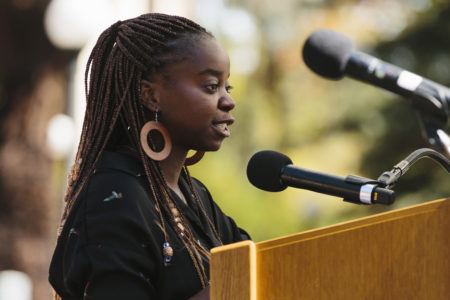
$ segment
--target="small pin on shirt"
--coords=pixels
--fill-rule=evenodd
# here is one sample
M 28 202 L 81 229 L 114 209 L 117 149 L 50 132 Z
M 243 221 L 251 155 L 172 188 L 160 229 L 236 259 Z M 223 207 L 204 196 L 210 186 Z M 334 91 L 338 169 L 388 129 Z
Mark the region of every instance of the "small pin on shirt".
M 110 196 L 109 196 L 102 201 L 107 202 L 113 199 L 118 199 L 122 198 L 122 193 L 118 193 L 114 191 L 112 191 L 112 195 Z

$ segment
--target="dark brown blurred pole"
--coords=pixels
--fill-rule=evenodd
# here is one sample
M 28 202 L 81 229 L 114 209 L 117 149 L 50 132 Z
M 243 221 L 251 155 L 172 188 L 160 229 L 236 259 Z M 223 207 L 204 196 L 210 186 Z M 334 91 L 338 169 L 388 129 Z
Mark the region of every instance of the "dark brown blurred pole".
M 13 269 L 27 273 L 33 281 L 33 300 L 50 299 L 52 290 L 47 282 L 48 266 L 55 241 L 56 229 L 61 207 L 60 193 L 52 182 L 52 162 L 46 147 L 46 128 L 48 120 L 57 113 L 64 111 L 66 99 L 66 76 L 67 64 L 75 54 L 55 49 L 47 39 L 43 26 L 43 16 L 49 0 L 1 0 L 0 5 L 0 188 L 0 270 Z

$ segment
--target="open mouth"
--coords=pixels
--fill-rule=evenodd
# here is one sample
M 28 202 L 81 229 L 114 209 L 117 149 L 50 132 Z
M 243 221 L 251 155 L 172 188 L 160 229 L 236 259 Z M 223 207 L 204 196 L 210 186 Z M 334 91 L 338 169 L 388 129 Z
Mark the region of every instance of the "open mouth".
M 230 126 L 233 122 L 233 120 L 228 120 L 219 122 L 213 124 L 213 126 L 219 134 L 225 137 L 229 137 L 230 136 L 230 132 L 228 126 L 229 124 Z
M 225 123 L 222 123 L 214 125 L 221 130 L 226 131 L 224 130 L 228 130 L 227 124 Z

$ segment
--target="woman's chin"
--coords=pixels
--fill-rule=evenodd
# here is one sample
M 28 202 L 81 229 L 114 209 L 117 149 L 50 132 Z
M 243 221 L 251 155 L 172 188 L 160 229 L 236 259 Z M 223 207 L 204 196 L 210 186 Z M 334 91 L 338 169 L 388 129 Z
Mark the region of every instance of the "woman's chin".
M 218 143 L 211 144 L 206 147 L 202 147 L 200 151 L 200 148 L 198 151 L 210 152 L 214 152 L 219 150 L 221 148 L 222 142 L 218 142 Z

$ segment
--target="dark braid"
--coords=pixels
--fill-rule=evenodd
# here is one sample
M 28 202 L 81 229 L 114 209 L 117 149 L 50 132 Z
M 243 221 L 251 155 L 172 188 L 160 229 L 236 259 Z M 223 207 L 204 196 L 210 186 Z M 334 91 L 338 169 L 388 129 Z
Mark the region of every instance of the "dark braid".
M 202 256 L 209 258 L 209 252 L 197 243 L 190 229 L 181 215 L 182 223 L 186 229 L 182 234 L 176 229 L 177 225 L 171 216 L 171 206 L 175 205 L 166 181 L 163 176 L 159 163 L 148 158 L 142 150 L 139 140 L 140 130 L 147 120 L 145 110 L 139 98 L 141 80 L 163 71 L 165 67 L 181 60 L 186 49 L 193 45 L 193 40 L 213 37 L 204 28 L 186 18 L 154 13 L 123 21 L 118 21 L 102 33 L 92 51 L 87 63 L 85 74 L 86 97 L 87 101 L 85 117 L 79 146 L 73 170 L 69 177 L 69 183 L 66 195 L 66 204 L 62 219 L 63 225 L 77 197 L 85 185 L 106 148 L 119 146 L 124 143 L 138 150 L 139 157 L 143 165 L 150 189 L 153 195 L 161 222 L 160 226 L 167 240 L 168 237 L 166 230 L 167 226 L 172 226 L 190 255 L 204 287 L 207 283 L 207 276 L 202 261 Z M 189 173 L 185 170 L 184 174 L 193 188 Z M 212 222 L 209 220 L 216 237 L 220 240 Z M 165 220 L 164 215 L 169 217 L 169 221 Z

